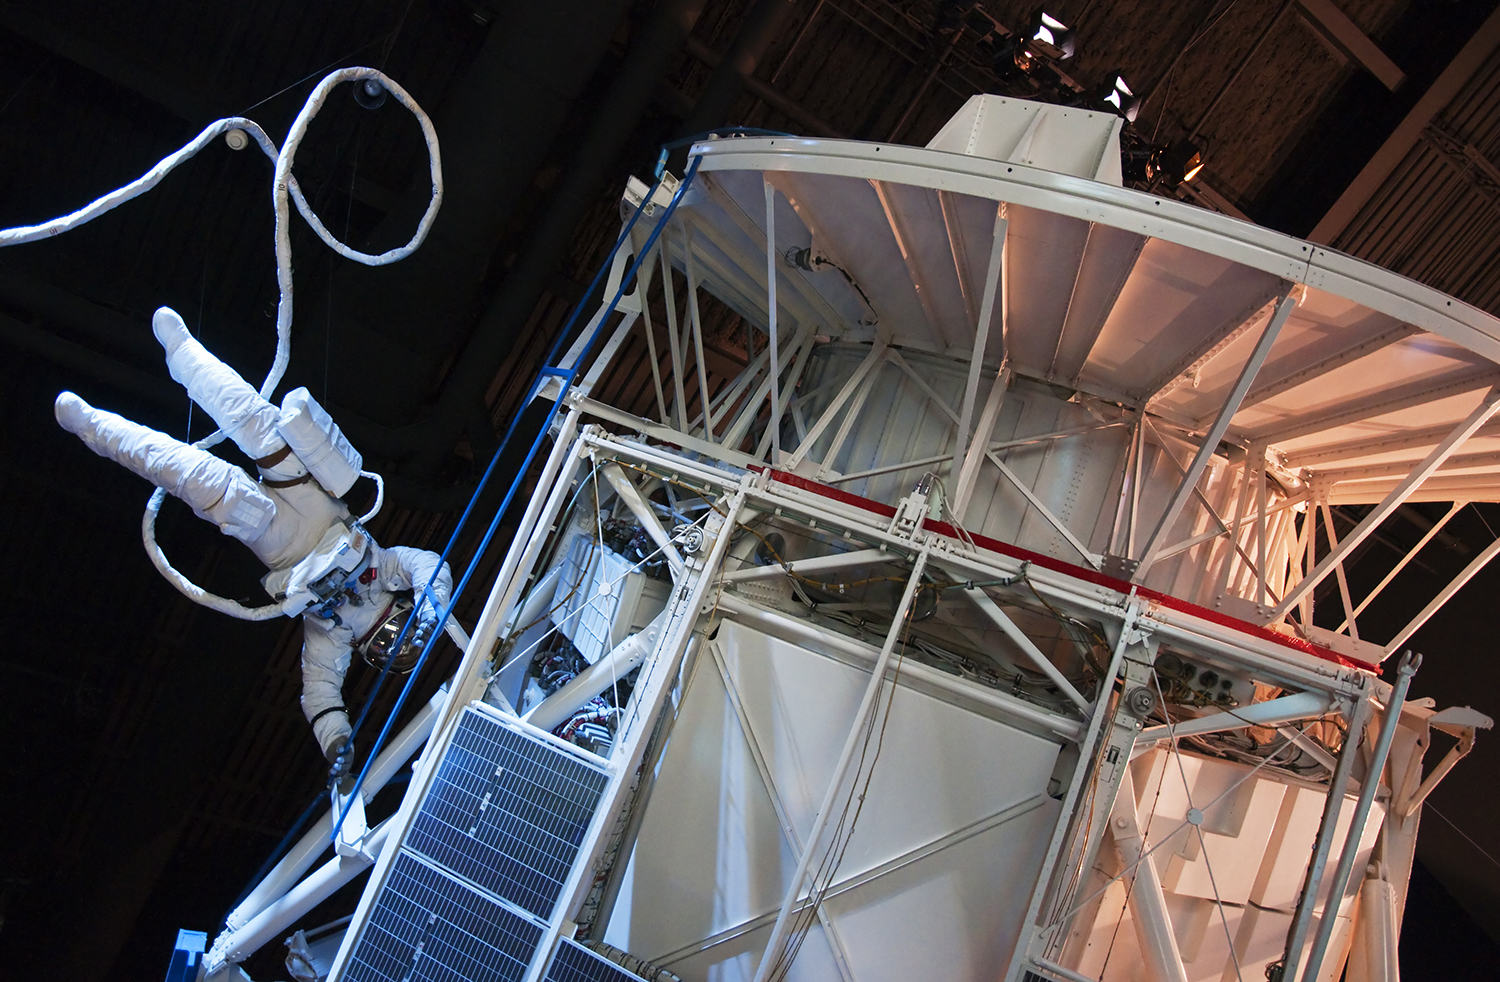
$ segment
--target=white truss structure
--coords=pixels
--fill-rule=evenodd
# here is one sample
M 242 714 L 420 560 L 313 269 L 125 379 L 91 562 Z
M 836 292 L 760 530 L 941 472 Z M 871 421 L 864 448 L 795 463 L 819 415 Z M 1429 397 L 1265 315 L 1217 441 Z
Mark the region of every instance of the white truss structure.
M 310 838 L 234 916 L 207 961 L 212 970 L 234 962 L 356 871 L 375 865 L 332 975 L 339 978 L 460 712 L 477 699 L 548 731 L 621 677 L 639 672 L 614 724 L 609 786 L 527 978 L 540 979 L 559 936 L 601 940 L 689 979 L 1246 980 L 1280 964 L 1286 980 L 1388 980 L 1423 799 L 1461 753 L 1422 774 L 1430 727 L 1461 735 L 1465 752 L 1484 717 L 1404 698 L 1417 659 L 1403 660 L 1392 687 L 1376 671 L 1496 551 L 1491 545 L 1395 639 L 1361 638 L 1358 620 L 1396 573 L 1365 598 L 1351 596 L 1342 564 L 1404 502 L 1500 500 L 1500 322 L 1433 290 L 1324 248 L 1108 182 L 1113 118 L 978 96 L 929 149 L 774 137 L 699 143 L 695 178 L 660 188 L 616 263 L 608 297 L 665 214 L 633 294 L 594 317 L 607 340 L 564 391 L 539 481 L 450 690 L 419 723 L 433 734 L 400 810 L 358 850 L 288 891 L 322 846 Z M 603 549 L 603 516 L 634 523 L 651 542 L 670 587 L 623 641 L 546 699 L 525 678 L 531 654 L 580 603 L 558 568 L 572 542 Z M 730 307 L 758 336 L 737 374 L 714 373 L 702 294 Z M 646 349 L 642 407 L 599 397 L 626 351 Z M 1313 626 L 1313 589 L 1335 577 L 1345 623 L 1336 631 Z M 1339 538 L 1329 507 L 1370 505 L 1358 527 Z M 618 610 L 617 584 L 595 574 L 584 600 Z M 630 215 L 649 189 L 633 181 L 621 208 Z

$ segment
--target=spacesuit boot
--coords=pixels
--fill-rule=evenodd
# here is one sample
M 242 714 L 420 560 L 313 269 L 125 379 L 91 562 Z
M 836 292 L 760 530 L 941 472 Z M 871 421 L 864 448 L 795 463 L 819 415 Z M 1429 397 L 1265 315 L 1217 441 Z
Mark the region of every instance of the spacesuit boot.
M 61 427 L 79 436 L 93 452 L 111 459 L 186 502 L 199 517 L 217 524 L 221 531 L 254 547 L 274 522 L 277 506 L 243 470 L 209 453 L 113 413 L 96 409 L 74 394 L 64 390 L 55 401 L 55 415 Z
M 181 317 L 171 308 L 161 307 L 153 315 L 153 332 L 165 350 L 167 366 L 172 377 L 185 388 L 192 399 L 212 417 L 221 430 L 255 462 L 272 486 L 287 487 L 286 482 L 299 480 L 307 473 L 276 429 L 280 409 L 268 401 L 235 371 L 212 354 L 190 333 Z

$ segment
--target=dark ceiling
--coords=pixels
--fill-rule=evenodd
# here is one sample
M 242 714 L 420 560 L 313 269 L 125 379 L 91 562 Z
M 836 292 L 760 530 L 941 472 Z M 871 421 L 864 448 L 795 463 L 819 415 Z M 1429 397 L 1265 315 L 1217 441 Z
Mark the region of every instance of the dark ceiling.
M 334 257 L 294 218 L 297 301 L 289 386 L 307 384 L 391 485 L 391 500 L 373 531 L 384 542 L 441 547 L 546 349 L 612 240 L 624 177 L 649 172 L 662 142 L 727 124 L 921 145 L 971 93 L 998 89 L 979 30 L 940 32 L 936 0 L 233 0 L 223 3 L 0 0 L 0 228 L 47 220 L 133 179 L 221 115 L 248 114 L 280 141 L 315 81 L 335 66 L 380 66 L 431 112 L 441 138 L 448 197 L 430 239 L 411 261 L 373 270 Z M 147 324 L 156 306 L 172 305 L 225 360 L 258 379 L 272 356 L 275 298 L 268 160 L 215 144 L 145 197 L 70 235 L 0 253 L 1 534 L 10 641 L 1 657 L 4 797 L 0 809 L 0 979 L 139 979 L 162 973 L 178 926 L 211 931 L 288 826 L 321 791 L 322 762 L 296 704 L 300 624 L 235 622 L 186 602 L 149 568 L 136 531 L 146 485 L 93 455 L 52 423 L 51 401 L 62 388 L 180 437 L 208 430 L 167 375 Z M 1306 235 L 1495 7 L 1494 1 L 1337 0 L 1408 77 L 1395 93 L 1319 38 L 1299 9 L 1279 0 L 1065 1 L 1050 9 L 1081 33 L 1070 76 L 1091 87 L 1118 69 L 1148 98 L 1134 131 L 1162 143 L 1196 130 L 1209 152 L 1196 200 Z M 297 157 L 299 181 L 331 230 L 361 249 L 404 243 L 427 201 L 426 161 L 416 124 L 394 101 L 373 113 L 335 92 Z M 1500 854 L 1495 742 L 1487 740 L 1431 800 L 1446 819 L 1426 821 L 1420 858 L 1460 904 L 1500 937 L 1500 868 L 1482 852 Z M 1500 715 L 1500 667 L 1483 632 L 1499 576 L 1484 574 L 1417 638 L 1430 657 L 1414 691 Z M 171 501 L 160 522 L 163 546 L 195 580 L 228 597 L 257 597 L 259 569 L 251 556 Z M 1409 575 L 1413 603 L 1430 596 L 1493 534 L 1494 514 L 1471 509 Z M 459 614 L 471 622 L 505 539 L 504 523 Z M 710 365 L 727 374 L 746 358 L 743 340 L 719 330 Z M 1017 26 L 1033 13 L 1029 3 L 993 0 L 982 6 L 997 23 Z M 1494 310 L 1494 273 L 1446 287 Z M 1373 584 L 1397 553 L 1376 545 L 1351 575 Z M 1395 548 L 1417 541 L 1422 513 L 1385 534 Z M 1488 257 L 1500 244 L 1493 230 L 1463 248 Z M 460 536 L 453 558 L 465 564 L 477 546 L 473 531 Z M 631 372 L 622 370 L 610 392 L 628 403 Z M 371 679 L 353 672 L 349 698 L 362 701 Z M 413 698 L 424 699 L 445 671 L 438 665 Z M 274 950 L 251 973 L 276 976 Z M 1407 618 L 1395 600 L 1387 634 Z

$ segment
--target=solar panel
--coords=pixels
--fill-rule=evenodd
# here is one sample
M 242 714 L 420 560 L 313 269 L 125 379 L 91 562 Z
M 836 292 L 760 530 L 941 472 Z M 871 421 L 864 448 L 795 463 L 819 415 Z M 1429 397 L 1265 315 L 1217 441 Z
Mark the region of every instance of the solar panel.
M 597 954 L 568 939 L 561 939 L 543 982 L 645 982 L 640 977 L 627 971 Z
M 549 919 L 608 779 L 604 771 L 572 754 L 522 734 L 471 708 L 465 711 L 404 846 L 542 919 Z
M 541 739 L 525 735 L 471 706 L 464 711 L 435 776 L 355 944 L 345 976 L 351 982 L 510 982 L 525 976 L 609 778 L 601 767 Z M 579 978 L 632 979 L 628 974 Z
M 524 975 L 545 929 L 442 871 L 427 865 L 403 850 L 397 857 L 359 941 L 352 954 L 344 978 L 350 982 L 518 982 Z

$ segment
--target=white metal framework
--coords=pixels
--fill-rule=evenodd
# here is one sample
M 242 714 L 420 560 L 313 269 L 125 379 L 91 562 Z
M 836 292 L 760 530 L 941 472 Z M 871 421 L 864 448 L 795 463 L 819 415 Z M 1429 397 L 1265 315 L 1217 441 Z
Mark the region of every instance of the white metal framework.
M 524 978 L 541 980 L 560 937 L 622 950 L 686 979 L 1262 979 L 1388 979 L 1422 800 L 1456 757 L 1422 776 L 1430 726 L 1461 735 L 1465 751 L 1484 717 L 1404 700 L 1419 658 L 1403 659 L 1390 686 L 1375 671 L 1500 545 L 1487 549 L 1395 639 L 1361 638 L 1358 618 L 1376 597 L 1351 597 L 1342 564 L 1405 501 L 1494 501 L 1500 494 L 1500 322 L 1418 284 L 1309 243 L 1097 180 L 1113 134 L 1110 118 L 986 97 L 963 118 L 959 151 L 778 138 L 718 140 L 693 147 L 697 175 L 680 187 L 630 185 L 623 207 L 670 223 L 639 222 L 614 266 L 613 297 L 633 251 L 641 253 L 639 289 L 593 319 L 605 332 L 577 386 L 543 390 L 561 401 L 550 454 L 449 693 L 420 726 L 433 733 L 401 808 L 346 864 L 375 865 L 332 975 L 345 978 L 372 909 L 464 707 L 485 700 L 514 722 L 573 739 L 582 721 L 603 722 L 609 785 Z M 316 857 L 313 842 L 240 912 L 208 957 L 214 969 L 248 950 L 245 931 Z M 755 334 L 730 372 L 705 319 L 710 296 Z M 600 397 L 627 351 L 644 351 L 639 403 Z M 1345 622 L 1336 632 L 1313 624 L 1313 588 L 1335 577 Z M 571 648 L 591 653 L 553 686 L 527 669 Z M 1339 538 L 1328 508 L 1370 505 L 1358 527 Z M 292 891 L 308 898 L 343 875 L 339 866 Z M 588 645 L 558 640 L 582 622 L 599 623 Z

